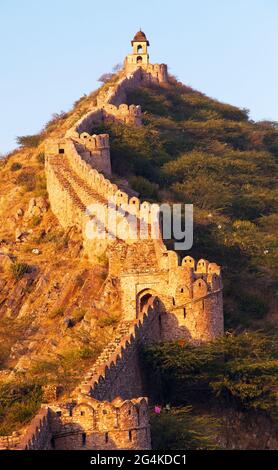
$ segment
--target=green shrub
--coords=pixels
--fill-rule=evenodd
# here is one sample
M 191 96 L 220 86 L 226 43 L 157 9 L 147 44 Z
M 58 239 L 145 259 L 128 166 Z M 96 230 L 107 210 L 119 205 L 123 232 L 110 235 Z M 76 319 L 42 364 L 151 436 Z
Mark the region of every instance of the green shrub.
M 82 287 L 84 284 L 85 280 L 82 275 L 83 274 L 78 274 L 75 279 L 75 283 L 77 287 L 82 288 Z
M 100 353 L 102 348 L 96 344 L 97 345 L 91 346 L 85 346 L 81 349 L 79 354 L 81 359 L 84 360 L 89 360 L 87 359 L 96 360 Z
M 27 192 L 30 192 L 34 190 L 36 186 L 36 176 L 33 172 L 29 171 L 22 171 L 18 176 L 16 180 L 16 183 L 24 187 Z
M 42 220 L 42 217 L 38 215 L 34 216 L 33 216 L 31 220 L 31 225 L 34 227 L 38 226 L 38 224 L 39 226 Z
M 37 134 L 35 135 L 30 135 L 22 136 L 18 136 L 16 139 L 17 144 L 21 146 L 22 147 L 37 147 L 40 143 L 42 139 L 43 136 L 41 134 Z
M 191 407 L 182 407 L 180 408 L 173 408 L 169 411 L 164 410 L 159 414 L 152 414 L 150 422 L 151 426 L 151 430 L 152 448 L 155 450 L 161 450 L 165 451 L 172 450 L 201 450 L 216 449 L 215 435 L 218 423 L 210 418 L 194 416 Z
M 43 165 L 45 162 L 45 156 L 44 152 L 39 152 L 41 153 L 37 154 L 36 158 L 38 162 L 39 163 Z
M 157 200 L 158 196 L 158 185 L 155 184 L 150 182 L 150 181 L 145 178 L 141 176 L 134 176 L 130 178 L 130 182 L 132 187 L 135 191 L 139 193 L 140 197 L 144 200 L 144 199 L 151 200 Z
M 115 314 L 109 314 L 111 315 L 106 314 L 108 315 L 102 317 L 97 321 L 97 325 L 101 328 L 112 326 L 116 326 L 118 324 L 119 320 L 119 316 Z
M 72 321 L 73 326 L 82 321 L 84 317 L 86 314 L 86 310 L 81 308 L 77 308 L 71 313 L 70 317 L 71 323 Z
M 15 162 L 13 163 L 12 164 L 10 168 L 11 170 L 12 171 L 14 172 L 20 170 L 22 168 L 22 164 L 18 163 L 19 162 Z
M 20 280 L 23 276 L 31 271 L 31 267 L 28 264 L 19 262 L 16 262 L 11 265 L 11 271 L 13 275 L 16 280 Z
M 52 230 L 54 231 L 50 231 L 45 235 L 44 239 L 46 242 L 59 243 L 61 242 L 65 235 L 65 234 L 63 230 Z
M 197 403 L 211 400 L 214 402 L 229 405 L 233 404 L 243 409 L 263 410 L 273 416 L 277 416 L 278 398 L 277 394 L 278 372 L 278 344 L 276 335 L 258 333 L 247 333 L 236 336 L 230 335 L 220 338 L 213 342 L 196 347 L 175 342 L 145 347 L 143 353 L 144 365 L 152 384 L 159 378 L 158 384 L 164 400 L 181 406 L 192 402 Z
M 30 421 L 37 412 L 41 404 L 42 398 L 42 393 L 41 388 L 39 385 L 32 383 L 24 383 L 8 382 L 10 383 L 0 385 L 0 435 L 5 435 L 9 434 L 22 425 Z

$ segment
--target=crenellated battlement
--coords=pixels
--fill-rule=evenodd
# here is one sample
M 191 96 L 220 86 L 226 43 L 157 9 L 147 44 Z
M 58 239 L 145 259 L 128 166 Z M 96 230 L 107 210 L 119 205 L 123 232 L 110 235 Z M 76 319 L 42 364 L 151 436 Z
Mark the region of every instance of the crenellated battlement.
M 159 299 L 154 297 L 150 297 L 145 307 L 138 315 L 137 319 L 130 322 L 125 321 L 121 323 L 117 329 L 115 336 L 112 342 L 108 344 L 92 368 L 86 375 L 85 380 L 77 390 L 84 394 L 88 394 L 99 400 L 112 400 L 120 394 L 123 398 L 129 398 L 136 396 L 142 392 L 142 385 L 138 371 L 138 345 L 142 343 L 151 342 L 158 342 L 161 338 L 158 323 Z
M 103 118 L 104 122 L 121 122 L 127 124 L 137 125 L 140 126 L 142 122 L 141 117 L 141 106 L 122 104 L 118 106 L 109 103 L 103 105 Z
M 96 400 L 88 396 L 80 395 L 73 400 L 61 403 L 54 403 L 42 406 L 39 412 L 31 422 L 27 430 L 23 430 L 17 438 L 13 436 L 0 438 L 0 450 L 33 450 L 70 449 L 74 450 L 99 449 L 135 449 L 150 450 L 150 435 L 148 415 L 148 401 L 144 398 L 137 398 L 130 400 L 123 400 L 117 396 L 112 402 Z

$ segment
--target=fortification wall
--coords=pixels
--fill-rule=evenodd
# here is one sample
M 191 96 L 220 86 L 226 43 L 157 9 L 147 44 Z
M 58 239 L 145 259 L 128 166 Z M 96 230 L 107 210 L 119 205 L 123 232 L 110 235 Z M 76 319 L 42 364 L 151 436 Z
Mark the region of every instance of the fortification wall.
M 141 396 L 143 392 L 143 388 L 138 354 L 142 343 L 157 342 L 161 339 L 161 334 L 159 322 L 159 299 L 151 297 L 143 310 L 133 322 L 129 323 L 127 329 L 123 331 L 122 335 L 117 337 L 106 347 L 101 356 L 93 367 L 88 373 L 85 380 L 77 390 L 78 393 L 88 394 L 98 400 L 106 400 L 110 401 L 119 396 L 125 399 Z
M 15 432 L 12 435 L 0 436 L 0 451 L 2 450 L 15 449 L 19 448 L 20 444 L 20 441 L 21 437 L 20 433 Z
M 142 398 L 130 400 L 122 400 L 118 398 L 110 402 L 100 402 L 89 397 L 80 396 L 77 401 L 56 406 L 52 406 L 52 444 L 55 449 L 69 449 L 80 450 L 99 449 L 103 450 L 107 449 L 131 449 L 146 450 L 151 448 L 149 423 L 148 416 L 148 404 L 146 399 Z
M 20 432 L 14 433 L 10 436 L 4 436 L 0 437 L 0 450 L 49 450 L 51 447 L 51 439 L 52 435 L 51 426 L 51 418 L 49 406 L 43 405 L 40 410 L 30 423 L 26 429 L 22 429 Z
M 166 64 L 145 64 L 141 63 L 139 66 L 137 63 L 132 63 L 126 58 L 124 67 L 126 74 L 132 74 L 135 72 L 140 71 L 144 76 L 144 80 L 148 82 L 153 82 L 163 84 L 168 82 L 168 69 Z
M 45 405 L 42 405 L 41 409 L 31 422 L 27 430 L 22 432 L 21 436 L 6 436 L 0 439 L 0 449 L 19 450 L 83 450 L 130 449 L 146 450 L 151 448 L 150 433 L 148 415 L 148 401 L 144 398 L 129 400 L 116 399 L 111 402 L 100 402 L 89 397 L 79 396 L 75 401 Z
M 169 340 L 177 339 L 182 337 L 195 342 L 212 340 L 224 332 L 223 314 L 222 285 L 219 267 L 214 263 L 210 264 L 206 260 L 207 271 L 200 273 L 197 267 L 202 260 L 196 264 L 194 258 L 186 257 L 179 266 L 177 257 L 172 256 L 173 252 L 164 251 L 162 254 L 164 269 L 161 269 L 162 262 L 152 270 L 143 259 L 143 265 L 141 264 L 142 252 L 139 248 L 135 260 L 136 271 L 132 269 L 127 269 L 119 274 L 121 290 L 122 307 L 125 313 L 125 318 L 131 320 L 140 313 L 140 306 L 141 298 L 149 294 L 158 296 L 163 305 L 162 310 L 168 314 L 162 316 L 162 340 Z M 153 264 L 151 251 L 147 255 Z M 192 260 L 192 267 L 187 264 L 188 259 Z M 207 272 L 211 269 L 218 272 Z M 114 252 L 114 261 L 116 257 L 116 252 Z M 142 250 L 145 248 L 142 243 Z
M 77 225 L 82 233 L 84 247 L 89 256 L 107 251 L 109 258 L 109 275 L 119 280 L 124 317 L 117 330 L 113 341 L 107 346 L 75 392 L 76 404 L 70 409 L 61 405 L 59 409 L 53 409 L 51 425 L 56 448 L 150 448 L 148 424 L 139 420 L 134 434 L 134 423 L 126 422 L 127 416 L 133 416 L 134 409 L 128 410 L 118 404 L 115 409 L 104 410 L 101 406 L 114 406 L 117 395 L 127 399 L 142 396 L 143 386 L 140 370 L 139 351 L 142 343 L 183 338 L 196 342 L 208 341 L 223 333 L 222 286 L 219 266 L 204 260 L 196 261 L 187 255 L 179 266 L 177 254 L 166 249 L 157 225 L 152 206 L 147 202 L 140 203 L 138 198 L 130 197 L 103 175 L 111 173 L 109 135 L 91 135 L 93 127 L 101 121 L 115 120 L 141 125 L 141 107 L 123 105 L 128 91 L 148 82 L 165 82 L 167 78 L 167 66 L 148 65 L 146 69 L 139 68 L 131 74 L 125 76 L 97 97 L 97 106 L 77 122 L 66 134 L 65 139 L 48 142 L 46 146 L 46 166 L 47 184 L 52 210 L 64 227 Z M 103 240 L 88 239 L 87 224 L 101 224 L 108 236 Z M 138 222 L 142 222 L 145 240 L 138 240 L 131 228 L 138 227 Z M 87 208 L 96 203 L 103 208 L 102 216 Z M 119 424 L 119 405 L 125 412 L 122 419 L 125 428 Z M 107 222 L 115 218 L 117 230 L 113 231 Z M 88 396 L 94 403 L 79 405 L 83 399 L 89 400 Z M 48 445 L 48 439 L 38 441 L 39 445 Z M 48 429 L 44 422 L 43 428 Z
M 118 107 L 112 104 L 108 103 L 103 105 L 103 122 L 121 122 L 126 124 L 130 124 L 139 126 L 142 124 L 141 111 L 141 106 L 132 105 L 128 106 L 127 104 L 120 104 Z

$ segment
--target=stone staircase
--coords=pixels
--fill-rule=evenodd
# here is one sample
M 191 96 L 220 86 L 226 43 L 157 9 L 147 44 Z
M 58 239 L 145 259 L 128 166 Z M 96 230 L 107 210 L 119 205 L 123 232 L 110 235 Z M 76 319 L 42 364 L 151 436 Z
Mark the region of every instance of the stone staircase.
M 82 391 L 83 387 L 91 384 L 93 377 L 100 376 L 103 371 L 105 365 L 110 362 L 111 358 L 115 353 L 124 338 L 130 335 L 133 330 L 134 325 L 134 321 L 121 321 L 116 329 L 115 335 L 113 339 L 105 348 L 99 356 L 93 366 L 86 374 L 84 380 L 78 387 L 77 392 Z
M 61 176 L 66 187 L 72 189 L 81 202 L 82 206 L 81 207 L 85 209 L 89 205 L 96 202 L 104 205 L 107 201 L 98 193 L 88 186 L 84 180 L 77 175 L 71 167 L 66 157 L 62 158 L 57 156 L 51 159 L 51 165 L 56 166 L 59 171 L 60 176 Z
M 103 206 L 106 210 L 108 200 L 95 190 L 92 189 L 73 169 L 65 153 L 61 159 L 61 155 L 52 156 L 49 162 L 50 166 L 54 172 L 57 179 L 62 187 L 68 194 L 75 207 L 85 215 L 90 206 L 95 204 Z M 117 217 L 118 223 L 129 215 L 124 211 L 117 211 Z M 108 230 L 104 225 L 103 228 L 108 234 Z M 89 216 L 90 220 L 94 218 L 94 216 Z M 138 228 L 139 226 L 139 220 L 137 220 Z M 114 237 L 114 233 L 109 234 Z M 117 235 L 114 239 L 118 239 Z

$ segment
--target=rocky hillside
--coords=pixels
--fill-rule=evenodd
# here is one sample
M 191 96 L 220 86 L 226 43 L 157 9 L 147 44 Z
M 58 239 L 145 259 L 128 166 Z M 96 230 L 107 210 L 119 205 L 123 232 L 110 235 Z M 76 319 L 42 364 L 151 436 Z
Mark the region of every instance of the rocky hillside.
M 52 135 L 60 135 L 87 110 L 86 103 L 95 99 L 93 95 L 79 101 L 72 112 L 53 117 L 40 135 L 21 138 L 21 148 L 13 152 L 0 162 L 0 350 L 0 434 L 7 434 L 30 419 L 39 406 L 41 399 L 41 386 L 47 383 L 63 384 L 65 395 L 69 394 L 112 337 L 120 319 L 121 310 L 116 287 L 109 286 L 110 299 L 102 295 L 106 289 L 107 259 L 103 256 L 94 267 L 83 253 L 81 236 L 74 228 L 64 232 L 49 207 L 44 168 L 44 139 Z

